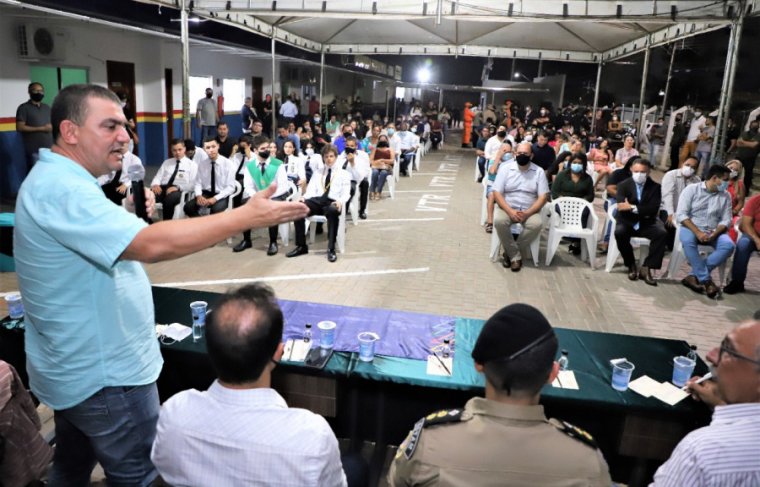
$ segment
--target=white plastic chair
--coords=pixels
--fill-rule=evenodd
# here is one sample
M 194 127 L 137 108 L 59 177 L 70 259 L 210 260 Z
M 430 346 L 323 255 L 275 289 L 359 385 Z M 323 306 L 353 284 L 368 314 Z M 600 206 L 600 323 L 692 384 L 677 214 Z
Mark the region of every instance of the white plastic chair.
M 487 192 L 489 184 L 487 175 L 481 182 L 483 189 L 481 201 L 481 211 L 479 223 L 481 227 L 486 224 L 487 218 Z
M 234 209 L 234 204 L 233 199 L 242 192 L 242 185 L 238 180 L 234 181 L 235 186 L 235 190 L 232 194 L 228 196 L 228 206 L 227 211 Z M 227 240 L 227 243 L 230 247 L 234 243 L 231 235 Z
M 286 222 L 279 225 L 278 230 L 279 235 L 282 240 L 283 246 L 287 247 L 289 245 L 290 229 L 290 222 Z M 289 196 L 286 199 L 286 201 L 297 201 L 300 197 L 300 191 L 293 181 L 288 180 L 288 184 L 290 192 Z
M 614 233 L 616 224 L 617 203 L 609 206 L 607 213 L 607 219 L 611 225 L 611 232 L 606 259 L 605 272 L 611 272 L 620 254 Z M 640 251 L 639 266 L 641 266 L 648 255 L 651 242 L 650 239 L 639 237 L 632 237 L 630 240 L 633 247 L 639 247 Z
M 494 230 L 491 237 L 490 258 L 492 262 L 498 261 L 499 252 L 501 245 L 497 232 Z M 532 259 L 536 267 L 539 267 L 540 249 L 540 240 L 541 232 L 539 232 L 535 239 L 529 244 Z M 547 203 L 542 209 L 540 213 L 542 222 L 541 231 L 546 227 L 551 216 L 549 212 L 550 210 L 550 203 Z
M 475 158 L 474 177 L 474 181 L 477 182 L 479 177 L 480 177 L 479 164 L 478 165 L 479 157 L 480 156 L 476 156 Z
M 358 225 L 359 219 L 359 210 L 360 188 L 360 183 L 357 183 L 356 188 L 355 194 L 351 200 L 348 210 L 349 210 L 353 225 Z M 369 176 L 371 179 L 371 170 Z
M 341 254 L 345 253 L 346 205 L 343 205 L 340 213 L 336 239 L 336 243 L 338 250 Z M 328 225 L 326 216 L 320 215 L 315 215 L 306 218 L 306 230 L 309 231 L 309 244 L 313 245 L 316 238 L 316 223 L 323 223 L 324 225 Z
M 591 203 L 581 198 L 561 197 L 551 202 L 552 208 L 559 207 L 559 212 L 552 210 L 547 245 L 546 265 L 549 266 L 559 245 L 561 237 L 565 236 L 582 239 L 585 244 L 585 248 L 582 244 L 582 260 L 588 258 L 592 270 L 594 269 L 597 237 L 598 218 Z M 588 209 L 591 224 L 590 228 L 584 228 L 582 224 L 582 216 L 584 209 Z
M 400 179 L 400 154 L 397 153 L 395 157 L 395 163 L 393 169 L 393 173 L 392 178 L 397 183 Z M 395 190 L 395 185 L 394 187 L 394 192 Z
M 395 178 L 395 174 L 397 171 L 395 163 L 391 171 L 386 178 L 385 182 L 385 186 L 387 186 L 391 199 L 395 199 L 395 185 L 396 181 Z M 372 168 L 368 177 L 369 186 L 371 189 L 373 183 L 374 175 Z
M 681 225 L 677 223 L 676 228 L 673 252 L 672 250 L 670 261 L 667 269 L 661 278 L 669 277 L 674 279 L 683 262 L 686 258 L 683 250 L 683 246 L 680 240 L 680 233 Z M 728 259 L 718 267 L 719 273 L 719 282 L 717 283 L 718 287 L 722 288 L 725 281 L 725 276 Z M 715 250 L 712 246 L 706 245 L 698 245 L 699 254 L 707 256 Z

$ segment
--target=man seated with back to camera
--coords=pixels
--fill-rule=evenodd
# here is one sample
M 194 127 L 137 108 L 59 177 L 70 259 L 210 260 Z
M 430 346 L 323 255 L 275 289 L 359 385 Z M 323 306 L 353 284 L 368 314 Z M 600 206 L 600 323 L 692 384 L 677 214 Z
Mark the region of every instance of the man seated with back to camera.
M 201 208 L 208 208 L 211 214 L 223 212 L 228 208 L 228 199 L 235 191 L 234 169 L 230 160 L 218 153 L 219 145 L 215 138 L 206 138 L 203 149 L 207 156 L 203 158 L 199 164 L 195 184 L 195 198 L 190 200 L 185 204 L 184 209 L 187 216 L 192 217 L 199 216 Z
M 695 174 L 700 161 L 694 156 L 688 156 L 680 168 L 673 169 L 666 172 L 662 179 L 661 184 L 662 201 L 660 211 L 660 218 L 663 222 L 668 233 L 667 247 L 669 251 L 673 251 L 676 223 L 676 211 L 680 195 L 685 187 L 692 184 L 696 184 L 701 182 L 700 178 Z
M 732 255 L 735 247 L 727 232 L 732 220 L 731 198 L 727 191 L 730 170 L 726 166 L 712 165 L 708 171 L 706 180 L 701 183 L 688 186 L 682 191 L 677 209 L 677 221 L 681 225 L 679 236 L 685 255 L 691 266 L 691 272 L 682 281 L 683 285 L 700 294 L 705 293 L 708 297 L 715 298 L 721 290 L 710 278 L 711 271 L 721 265 Z M 715 250 L 705 258 L 699 252 L 699 245 L 711 246 Z
M 156 202 L 162 204 L 163 220 L 169 220 L 173 219 L 175 207 L 180 203 L 182 192 L 188 192 L 193 190 L 197 172 L 197 165 L 186 156 L 186 150 L 184 142 L 180 139 L 173 139 L 171 144 L 172 158 L 168 159 L 163 162 L 151 183 L 151 189 L 155 195 Z
M 621 255 L 628 270 L 628 278 L 633 281 L 640 279 L 650 286 L 658 285 L 651 273 L 652 269 L 657 270 L 661 268 L 666 247 L 667 233 L 662 222 L 658 217 L 661 204 L 661 186 L 649 177 L 651 169 L 651 162 L 646 159 L 637 159 L 630 168 L 632 176 L 617 185 L 616 199 L 617 203 L 617 220 L 614 237 Z M 650 240 L 649 252 L 643 266 L 638 270 L 630 239 L 634 237 L 642 237 Z
M 324 418 L 307 410 L 288 407 L 285 401 L 271 386 L 271 374 L 282 358 L 283 315 L 272 290 L 265 285 L 253 284 L 224 295 L 217 301 L 213 315 L 209 315 L 206 330 L 208 356 L 218 377 L 206 391 L 189 390 L 178 393 L 164 403 L 159 416 L 151 458 L 163 480 L 173 485 L 216 486 L 254 485 L 347 486 L 337 440 Z
M 469 400 L 464 408 L 439 411 L 419 420 L 399 448 L 388 474 L 388 482 L 391 487 L 433 485 L 468 486 L 611 486 L 611 480 L 607 465 L 593 438 L 586 432 L 566 422 L 546 418 L 543 407 L 539 404 L 541 388 L 552 382 L 559 375 L 559 366 L 555 359 L 558 348 L 558 340 L 552 327 L 540 311 L 526 304 L 512 304 L 495 313 L 484 325 L 471 353 L 476 371 L 485 375 L 485 398 L 475 397 Z
M 529 245 L 541 230 L 542 224 L 540 212 L 547 200 L 549 188 L 544 171 L 538 166 L 531 162 L 532 148 L 530 143 L 524 142 L 517 145 L 514 159 L 502 164 L 499 168 L 493 187 L 494 200 L 501 210 L 495 217 L 494 226 L 505 252 L 502 264 L 517 273 L 522 269 L 522 257 L 521 248 Z M 513 236 L 515 229 L 518 236 L 516 240 Z
M 349 199 L 346 205 L 350 205 L 358 186 L 359 192 L 359 218 L 363 220 L 367 218 L 366 211 L 369 189 L 368 177 L 370 173 L 370 163 L 368 154 L 358 148 L 358 140 L 354 137 L 350 137 L 346 139 L 344 152 L 339 155 L 337 164 L 350 173 L 351 179 L 351 190 Z
M 323 215 L 327 218 L 328 228 L 328 245 L 327 258 L 329 262 L 334 262 L 338 259 L 335 250 L 340 214 L 350 197 L 351 183 L 351 175 L 337 163 L 338 151 L 334 145 L 328 145 L 323 148 L 322 155 L 324 165 L 320 171 L 315 171 L 301 200 L 310 208 L 307 216 L 318 215 Z M 294 222 L 296 237 L 296 247 L 285 255 L 290 258 L 309 253 L 305 233 L 305 219 L 301 219 Z

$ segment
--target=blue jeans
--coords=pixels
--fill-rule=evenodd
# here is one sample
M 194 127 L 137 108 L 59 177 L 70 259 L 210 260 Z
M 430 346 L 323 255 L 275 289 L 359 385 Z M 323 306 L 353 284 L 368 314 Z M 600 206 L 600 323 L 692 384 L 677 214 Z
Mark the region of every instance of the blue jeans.
M 750 258 L 754 252 L 759 250 L 753 240 L 749 236 L 745 234 L 736 242 L 736 250 L 731 271 L 731 282 L 735 281 L 743 284 L 746 278 L 747 270 Z
M 704 164 L 702 170 L 702 178 L 705 179 L 707 178 L 707 174 L 710 168 L 711 164 L 709 157 L 710 157 L 710 151 L 696 151 L 696 157 L 698 160 L 700 165 Z
M 722 264 L 730 257 L 733 252 L 735 247 L 733 242 L 726 232 L 722 234 L 716 239 L 708 243 L 699 243 L 694 233 L 683 225 L 680 229 L 679 237 L 683 247 L 684 253 L 691 266 L 692 270 L 690 274 L 696 276 L 699 282 L 703 283 L 709 280 L 711 271 Z M 699 245 L 708 245 L 716 249 L 705 258 L 700 255 L 698 248 Z
M 382 193 L 386 180 L 389 175 L 389 171 L 384 169 L 383 170 L 377 169 L 372 169 L 372 184 L 370 188 L 370 192 Z
M 106 475 L 109 486 L 147 486 L 159 475 L 151 462 L 150 455 L 160 409 L 160 404 L 156 384 L 142 386 L 110 387 L 102 389 L 78 405 L 54 413 L 56 440 L 55 456 L 48 483 L 51 487 L 88 486 L 91 474 L 96 462 L 100 463 Z
M 203 148 L 203 142 L 206 138 L 211 137 L 216 137 L 217 133 L 216 126 L 212 125 L 201 125 L 201 132 L 200 145 L 199 147 Z
M 613 229 L 612 226 L 612 222 L 608 221 L 605 231 L 603 239 L 604 242 L 608 243 Z M 605 212 L 607 211 L 612 204 L 616 204 L 616 198 L 608 198 L 604 204 L 604 208 Z M 617 210 L 614 215 L 617 216 Z

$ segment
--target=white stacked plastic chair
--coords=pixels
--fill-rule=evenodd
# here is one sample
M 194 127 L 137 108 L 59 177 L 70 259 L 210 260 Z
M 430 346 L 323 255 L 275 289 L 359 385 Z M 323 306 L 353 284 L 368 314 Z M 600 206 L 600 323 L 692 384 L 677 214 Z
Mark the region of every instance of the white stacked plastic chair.
M 346 218 L 346 205 L 343 205 L 340 213 L 336 239 L 336 243 L 338 250 L 342 255 L 345 251 Z M 322 215 L 314 215 L 306 218 L 306 230 L 309 231 L 309 244 L 313 245 L 316 238 L 316 223 L 323 223 L 324 225 L 328 225 L 326 216 Z
M 397 153 L 395 156 L 395 163 L 393 169 L 392 178 L 397 183 L 400 179 L 400 154 Z M 394 190 L 395 192 L 395 188 L 394 186 Z
M 483 189 L 481 200 L 481 211 L 479 223 L 482 226 L 486 224 L 487 218 L 487 192 L 489 184 L 489 180 L 486 176 L 481 182 Z
M 279 224 L 278 228 L 278 232 L 283 242 L 283 246 L 287 247 L 289 245 L 290 229 L 290 222 Z M 293 181 L 288 180 L 288 184 L 290 192 L 288 198 L 287 196 L 286 201 L 298 201 L 301 195 L 300 191 Z
M 476 156 L 475 160 L 474 175 L 474 181 L 477 182 L 480 176 L 479 163 L 478 165 L 479 160 L 479 156 Z
M 351 199 L 350 204 L 348 209 L 350 213 L 353 225 L 358 225 L 359 217 L 359 209 L 360 189 L 359 184 L 357 184 L 354 196 Z M 371 172 L 370 175 L 371 178 Z
M 235 189 L 233 193 L 228 197 L 228 204 L 227 211 L 234 209 L 234 204 L 233 199 L 242 192 L 242 186 L 239 181 L 236 180 L 234 183 L 235 185 Z M 232 235 L 227 240 L 228 245 L 232 247 L 233 241 Z
M 674 246 L 668 267 L 666 271 L 661 277 L 662 278 L 671 277 L 669 278 L 674 279 L 683 262 L 686 258 L 683 250 L 683 246 L 680 240 L 680 235 L 681 225 L 677 224 L 675 233 Z M 718 267 L 719 273 L 719 279 L 718 287 L 722 288 L 725 281 L 725 275 L 728 259 Z M 715 250 L 712 246 L 706 245 L 698 245 L 698 250 L 700 254 L 706 256 L 710 254 Z
M 529 245 L 531 256 L 535 266 L 539 266 L 540 252 L 540 242 L 541 232 L 547 225 L 550 218 L 549 209 L 551 203 L 547 203 L 541 210 L 540 214 L 542 223 L 541 230 Z M 492 233 L 490 252 L 490 258 L 492 262 L 498 261 L 499 251 L 502 246 L 495 228 Z
M 588 258 L 592 271 L 594 268 L 597 237 L 598 218 L 594 211 L 593 204 L 581 198 L 561 197 L 551 202 L 552 209 L 547 246 L 546 265 L 549 266 L 559 246 L 561 237 L 565 236 L 582 239 L 585 244 L 582 248 L 582 260 Z M 582 214 L 587 208 L 591 222 L 590 228 L 584 228 L 582 222 Z M 554 208 L 559 208 L 559 214 Z
M 611 231 L 605 268 L 605 272 L 611 272 L 620 254 L 614 232 L 615 232 L 616 220 L 617 204 L 613 204 L 609 206 L 607 213 L 607 219 L 611 225 Z M 651 242 L 649 239 L 642 237 L 633 237 L 630 239 L 632 247 L 638 247 L 640 251 L 639 265 L 641 266 L 648 255 Z

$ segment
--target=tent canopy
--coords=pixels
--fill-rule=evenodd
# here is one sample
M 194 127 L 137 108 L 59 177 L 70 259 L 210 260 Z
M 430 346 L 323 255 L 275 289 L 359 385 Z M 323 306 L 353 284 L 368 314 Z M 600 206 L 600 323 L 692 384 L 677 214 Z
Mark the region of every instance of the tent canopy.
M 520 0 L 497 2 L 486 0 L 451 1 L 379 0 L 139 0 L 174 8 L 183 3 L 194 15 L 265 35 L 312 52 L 343 54 L 455 55 L 588 62 L 612 61 L 642 51 L 648 46 L 660 45 L 727 26 L 738 13 L 754 14 L 756 0 L 623 0 L 613 1 L 591 0 Z

